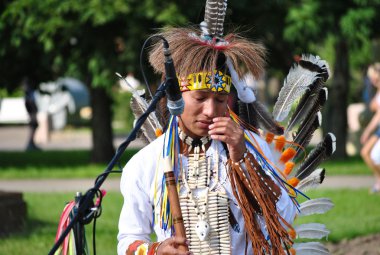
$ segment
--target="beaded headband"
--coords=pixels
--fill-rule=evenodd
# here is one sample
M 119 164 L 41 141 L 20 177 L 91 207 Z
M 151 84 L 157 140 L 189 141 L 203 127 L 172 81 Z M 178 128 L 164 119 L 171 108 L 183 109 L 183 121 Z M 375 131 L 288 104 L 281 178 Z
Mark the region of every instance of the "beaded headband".
M 193 73 L 187 76 L 187 78 L 179 78 L 180 88 L 181 92 L 187 91 L 200 90 L 207 89 L 213 92 L 222 92 L 229 93 L 232 84 L 230 76 L 218 70 L 214 70 L 212 76 L 210 72 L 203 72 Z

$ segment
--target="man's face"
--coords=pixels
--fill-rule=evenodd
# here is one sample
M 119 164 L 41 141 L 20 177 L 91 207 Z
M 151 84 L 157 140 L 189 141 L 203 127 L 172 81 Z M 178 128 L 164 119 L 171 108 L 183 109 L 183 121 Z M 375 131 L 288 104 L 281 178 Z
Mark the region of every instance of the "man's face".
M 185 133 L 191 137 L 196 138 L 202 137 L 208 135 L 209 127 L 212 123 L 212 119 L 216 117 L 226 116 L 228 95 L 226 94 L 216 93 L 206 90 L 196 90 L 194 91 L 188 91 L 182 93 L 183 99 L 185 103 L 185 107 L 180 119 L 180 126 Z

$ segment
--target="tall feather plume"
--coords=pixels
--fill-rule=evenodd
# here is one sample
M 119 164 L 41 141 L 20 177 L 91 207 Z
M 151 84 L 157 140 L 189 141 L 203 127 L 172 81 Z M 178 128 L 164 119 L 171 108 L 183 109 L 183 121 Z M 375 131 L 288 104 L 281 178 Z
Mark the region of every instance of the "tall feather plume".
M 310 70 L 306 69 L 299 65 L 294 65 L 290 70 L 284 82 L 284 84 L 280 91 L 279 95 L 274 107 L 273 114 L 275 120 L 279 122 L 283 121 L 288 115 L 291 109 L 292 104 L 301 96 L 303 95 L 308 88 L 317 78 L 318 73 Z
M 147 100 L 143 97 L 145 92 L 144 90 L 138 91 L 131 86 L 126 80 L 125 78 L 120 75 L 121 74 L 116 73 L 117 76 L 131 88 L 132 94 L 131 103 L 130 101 L 132 112 L 137 120 L 147 109 L 149 105 Z M 162 127 L 154 111 L 148 117 L 144 123 L 141 128 L 142 130 L 141 134 L 144 140 L 151 142 L 157 138 L 157 129 L 162 131 Z
M 295 232 L 296 231 L 298 238 L 318 239 L 320 239 L 324 237 L 327 237 L 330 232 L 326 227 L 324 224 L 316 223 L 309 223 L 300 225 L 294 227 Z
M 308 242 L 306 243 L 297 243 L 293 245 L 293 247 L 296 251 L 296 254 L 302 255 L 300 254 L 309 255 L 328 255 L 330 254 L 328 249 L 322 244 L 317 242 Z
M 313 84 L 310 88 L 302 97 L 294 112 L 291 117 L 286 129 L 285 133 L 293 129 L 294 126 L 296 125 L 308 116 L 309 116 L 316 112 L 320 111 L 323 106 L 327 100 L 328 96 L 328 91 L 326 87 L 319 89 L 322 84 L 320 79 Z
M 310 175 L 315 168 L 323 161 L 332 155 L 336 148 L 336 138 L 332 133 L 328 133 L 325 137 L 323 141 L 318 144 L 309 154 L 306 159 L 302 162 L 296 172 L 295 177 L 296 177 L 300 180 L 304 179 L 305 178 Z
M 266 108 L 263 104 L 256 100 L 257 101 L 252 102 L 251 104 L 253 112 L 253 115 L 255 115 L 261 127 L 267 131 L 268 131 L 276 135 L 282 135 L 284 131 L 283 127 L 281 126 L 275 121 Z
M 208 34 L 204 34 L 214 37 L 222 37 L 223 35 L 224 25 L 224 21 L 226 13 L 227 7 L 227 0 L 207 0 L 206 3 L 204 20 L 205 24 Z
M 318 187 L 323 181 L 325 177 L 325 169 L 323 168 L 319 168 L 315 170 L 311 173 L 311 174 L 302 180 L 301 180 L 297 186 L 297 189 L 303 192 L 305 192 L 311 189 Z
M 299 145 L 296 150 L 296 154 L 294 158 L 295 160 L 300 156 L 302 151 L 303 151 L 302 148 L 306 148 L 306 147 L 309 143 L 315 130 L 321 126 L 322 119 L 322 115 L 321 112 L 317 112 L 317 113 L 304 120 L 302 124 L 300 126 L 293 140 L 293 142 Z
M 306 216 L 316 214 L 323 214 L 332 209 L 334 205 L 330 198 L 317 198 L 315 199 L 308 200 L 300 204 L 300 211 L 299 216 Z

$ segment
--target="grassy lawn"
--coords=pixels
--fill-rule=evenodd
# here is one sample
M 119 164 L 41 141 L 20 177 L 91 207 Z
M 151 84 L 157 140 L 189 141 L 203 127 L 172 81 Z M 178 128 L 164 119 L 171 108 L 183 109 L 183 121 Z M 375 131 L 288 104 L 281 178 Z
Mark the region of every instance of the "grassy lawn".
M 368 189 L 352 190 L 347 189 L 335 190 L 327 190 L 321 190 L 308 192 L 308 194 L 311 198 L 328 197 L 334 202 L 334 208 L 327 213 L 322 215 L 314 215 L 301 217 L 296 220 L 296 224 L 311 222 L 324 223 L 331 232 L 327 241 L 337 242 L 344 239 L 350 239 L 356 237 L 380 232 L 380 195 L 372 195 L 368 194 Z
M 326 224 L 331 231 L 328 241 L 336 242 L 345 239 L 380 232 L 380 196 L 369 195 L 367 189 L 361 190 L 320 190 L 307 194 L 313 197 L 331 197 L 335 204 L 335 208 L 325 215 L 310 216 L 297 219 L 297 223 L 317 221 Z M 94 178 L 105 170 L 106 164 L 89 164 L 90 152 L 86 150 L 73 151 L 14 152 L 0 152 L 0 179 L 51 178 Z M 28 205 L 28 218 L 23 232 L 6 237 L 0 238 L 0 254 L 47 254 L 53 245 L 58 221 L 65 202 L 73 199 L 74 193 L 24 193 L 24 198 Z M 97 221 L 97 254 L 116 254 L 116 240 L 118 219 L 122 203 L 122 196 L 116 192 L 109 192 L 103 202 L 103 214 Z M 353 175 L 371 175 L 370 171 L 358 156 L 342 161 L 331 160 L 323 165 L 327 170 L 329 176 L 346 174 Z M 120 161 L 122 167 L 137 150 L 127 150 Z M 92 224 L 86 226 L 88 244 L 91 248 L 92 232 Z M 110 175 L 110 178 L 119 178 L 120 174 Z
M 322 164 L 321 167 L 325 167 L 328 174 L 329 175 L 371 175 L 372 173 L 371 171 L 364 162 L 359 155 L 354 157 L 350 157 L 344 160 L 333 160 L 331 159 Z
M 11 179 L 34 178 L 38 179 L 45 178 L 94 178 L 105 170 L 107 164 L 89 164 L 90 155 L 90 151 L 86 150 L 75 150 L 71 151 L 46 151 L 24 152 L 0 152 L 0 179 Z M 120 166 L 124 166 L 131 156 L 137 152 L 136 148 L 130 150 L 126 150 L 120 160 Z M 111 178 L 114 175 L 110 175 Z
M 330 197 L 334 201 L 335 206 L 331 211 L 324 215 L 303 217 L 298 219 L 296 223 L 307 222 L 318 222 L 326 224 L 331 231 L 328 240 L 334 242 L 349 238 L 380 232 L 380 196 L 372 195 L 368 195 L 368 190 L 321 190 L 312 192 L 310 197 Z M 50 194 L 34 193 L 25 193 L 24 197 L 28 205 L 28 217 L 25 230 L 21 233 L 15 234 L 9 237 L 0 239 L 0 254 L 47 254 L 53 245 L 59 217 L 65 202 L 72 199 L 73 194 L 61 193 Z M 122 205 L 122 198 L 120 194 L 116 192 L 108 192 L 103 202 L 103 213 L 96 223 L 97 228 L 96 235 L 97 253 L 102 255 L 115 254 L 117 242 L 116 240 L 118 219 L 120 210 Z M 86 226 L 88 244 L 91 245 L 92 229 L 92 224 Z
M 28 206 L 28 218 L 25 229 L 22 233 L 15 234 L 9 237 L 0 239 L 0 254 L 47 254 L 54 244 L 55 235 L 57 228 L 60 215 L 66 202 L 72 200 L 75 194 L 61 193 L 48 194 L 46 193 L 25 193 L 24 198 Z M 103 211 L 101 216 L 97 219 L 96 226 L 96 232 L 97 254 L 116 254 L 117 238 L 116 240 L 118 219 L 122 204 L 122 198 L 120 194 L 116 192 L 110 192 L 104 197 L 103 204 Z M 87 241 L 90 249 L 92 255 L 92 229 L 93 223 L 86 226 Z
M 106 164 L 89 164 L 90 152 L 86 150 L 75 150 L 71 151 L 49 151 L 27 152 L 0 152 L 0 179 L 37 178 L 94 178 L 105 170 Z M 369 175 L 372 173 L 360 157 L 352 157 L 343 161 L 333 160 L 328 161 L 322 165 L 326 169 L 329 176 L 334 175 Z M 129 159 L 138 150 L 133 149 L 126 150 L 120 161 L 120 165 L 124 166 Z M 117 175 L 112 175 L 116 177 Z

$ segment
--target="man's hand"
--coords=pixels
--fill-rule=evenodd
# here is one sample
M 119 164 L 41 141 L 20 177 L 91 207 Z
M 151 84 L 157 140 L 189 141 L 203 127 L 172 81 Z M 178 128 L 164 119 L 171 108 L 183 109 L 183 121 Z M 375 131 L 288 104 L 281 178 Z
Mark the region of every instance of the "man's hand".
M 193 255 L 193 253 L 189 251 L 184 252 L 183 250 L 178 248 L 181 246 L 187 246 L 189 245 L 188 241 L 184 238 L 180 237 L 171 237 L 162 242 L 158 247 L 156 251 L 156 255 Z
M 237 124 L 229 117 L 218 117 L 213 119 L 213 123 L 209 127 L 209 134 L 212 139 L 218 140 L 226 143 L 229 151 L 230 157 L 232 161 L 236 162 L 243 158 L 244 154 L 246 150 L 244 139 L 244 133 L 242 128 Z

